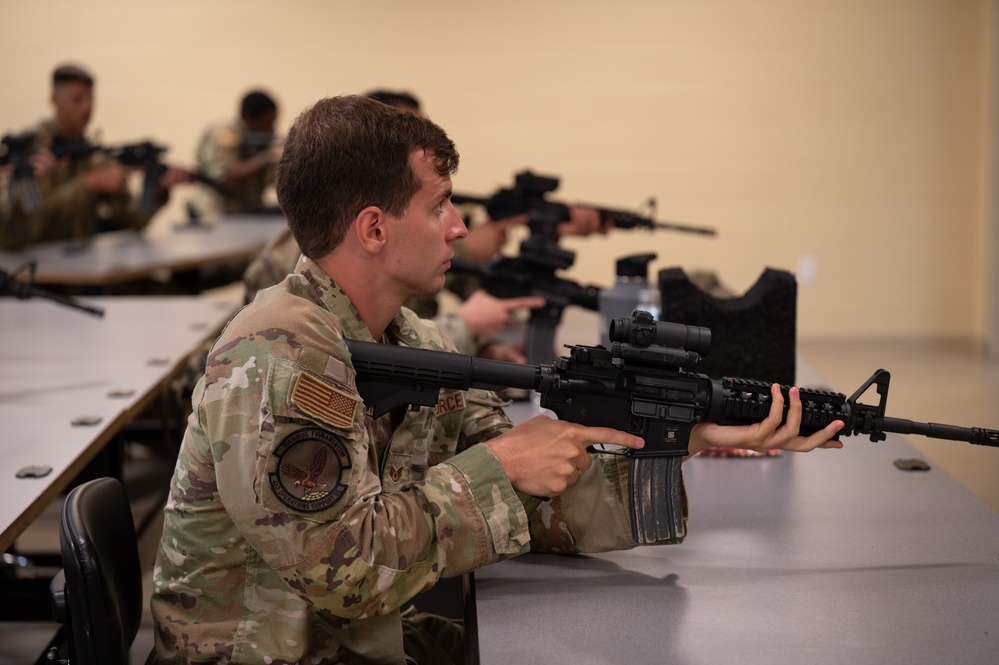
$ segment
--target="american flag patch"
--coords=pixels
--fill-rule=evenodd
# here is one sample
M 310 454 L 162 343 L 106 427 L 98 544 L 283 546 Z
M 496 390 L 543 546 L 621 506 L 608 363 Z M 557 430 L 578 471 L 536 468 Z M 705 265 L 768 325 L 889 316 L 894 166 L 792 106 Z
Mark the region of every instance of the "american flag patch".
M 334 388 L 320 380 L 306 373 L 301 373 L 297 379 L 291 394 L 291 402 L 304 413 L 336 427 L 347 428 L 352 427 L 356 405 L 360 400 L 355 397 Z

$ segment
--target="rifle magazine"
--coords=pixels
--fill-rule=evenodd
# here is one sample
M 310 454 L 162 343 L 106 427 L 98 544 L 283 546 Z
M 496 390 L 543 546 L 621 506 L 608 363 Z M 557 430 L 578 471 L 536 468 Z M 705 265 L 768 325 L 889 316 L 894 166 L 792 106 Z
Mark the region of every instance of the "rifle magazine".
M 662 541 L 680 541 L 686 536 L 686 528 L 683 512 L 683 496 L 681 478 L 682 457 L 677 455 L 672 456 L 632 458 L 630 462 L 630 473 L 629 488 L 633 538 L 637 544 L 649 544 Z

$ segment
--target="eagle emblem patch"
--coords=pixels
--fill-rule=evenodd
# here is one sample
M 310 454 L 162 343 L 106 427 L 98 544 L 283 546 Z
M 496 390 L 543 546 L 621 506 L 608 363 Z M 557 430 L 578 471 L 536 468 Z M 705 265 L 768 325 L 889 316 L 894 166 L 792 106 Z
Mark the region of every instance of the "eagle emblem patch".
M 317 427 L 299 429 L 285 438 L 272 454 L 277 457 L 276 471 L 269 473 L 269 484 L 276 497 L 284 504 L 296 511 L 312 513 L 324 510 L 334 505 L 343 495 L 347 488 L 343 472 L 351 467 L 350 457 L 343 441 L 333 433 Z

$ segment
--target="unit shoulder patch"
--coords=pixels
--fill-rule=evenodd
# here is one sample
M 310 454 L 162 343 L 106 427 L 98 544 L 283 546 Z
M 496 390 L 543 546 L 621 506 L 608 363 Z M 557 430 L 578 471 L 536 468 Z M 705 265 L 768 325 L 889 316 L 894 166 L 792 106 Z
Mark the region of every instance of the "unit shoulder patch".
M 277 458 L 275 471 L 269 473 L 269 484 L 276 497 L 285 505 L 297 511 L 311 513 L 322 511 L 334 505 L 344 494 L 348 487 L 344 472 L 352 466 L 346 445 L 336 434 L 317 427 L 308 427 L 296 431 L 285 438 L 272 454 Z

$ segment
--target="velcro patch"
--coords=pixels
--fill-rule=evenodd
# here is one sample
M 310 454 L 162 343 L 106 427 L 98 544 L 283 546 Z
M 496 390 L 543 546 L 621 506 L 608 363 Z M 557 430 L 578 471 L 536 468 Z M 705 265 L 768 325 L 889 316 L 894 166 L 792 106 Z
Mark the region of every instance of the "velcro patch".
M 337 427 L 346 429 L 352 427 L 356 407 L 360 400 L 356 397 L 332 387 L 322 381 L 307 373 L 303 373 L 298 376 L 290 396 L 291 402 L 305 414 Z
M 349 454 L 343 441 L 331 432 L 317 427 L 299 429 L 285 438 L 272 454 L 277 457 L 276 471 L 269 474 L 269 484 L 276 497 L 288 507 L 301 512 L 317 512 L 331 507 L 342 497 L 347 488 L 343 471 L 351 467 Z

